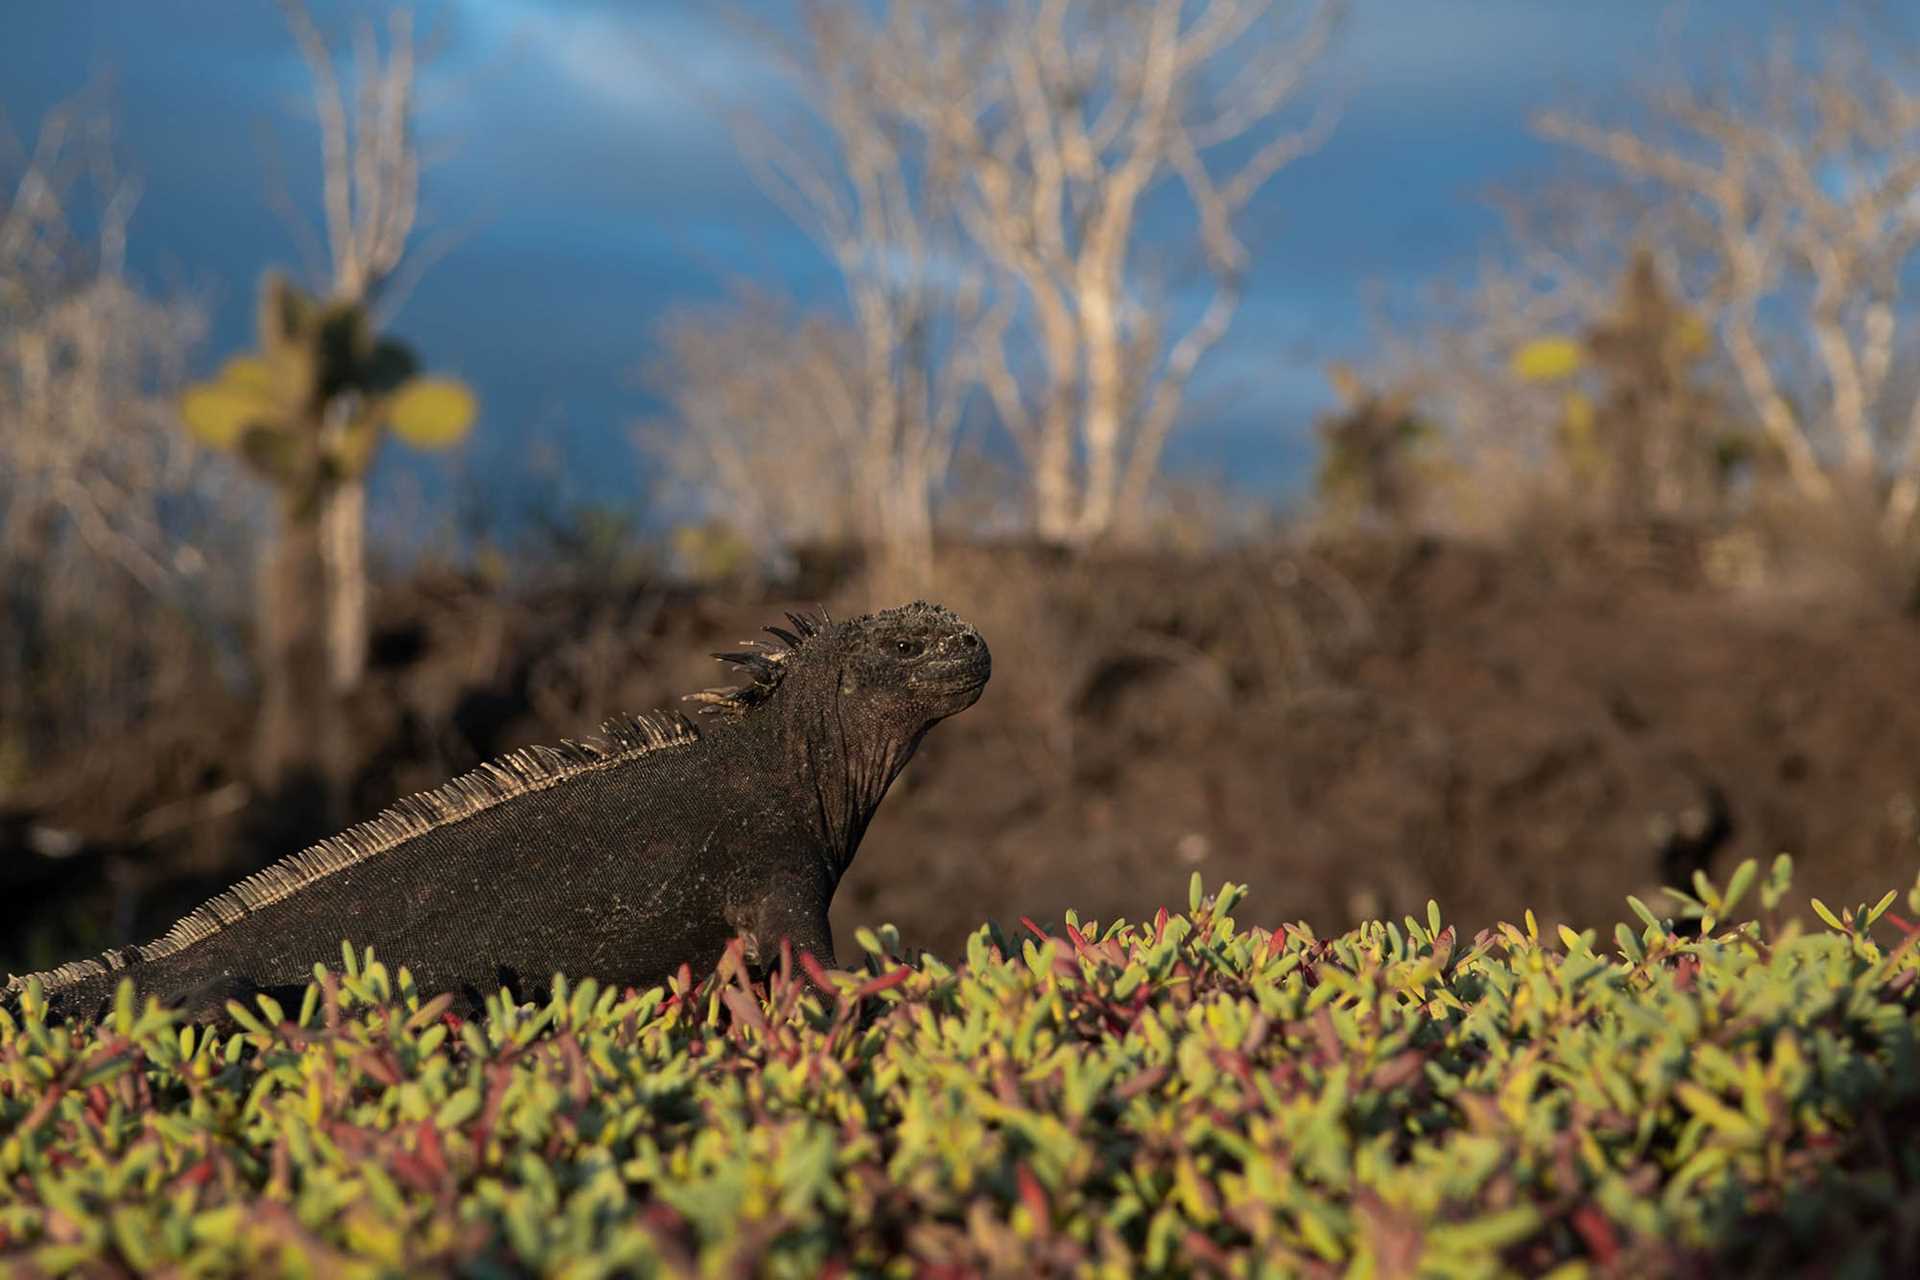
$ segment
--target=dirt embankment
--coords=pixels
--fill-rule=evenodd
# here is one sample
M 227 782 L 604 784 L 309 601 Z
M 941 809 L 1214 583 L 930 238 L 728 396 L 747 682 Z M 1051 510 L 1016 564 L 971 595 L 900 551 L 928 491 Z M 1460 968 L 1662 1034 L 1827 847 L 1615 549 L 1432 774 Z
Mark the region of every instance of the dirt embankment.
M 982 918 L 1139 915 L 1183 896 L 1190 873 L 1252 884 L 1246 917 L 1334 929 L 1360 915 L 1419 913 L 1429 896 L 1470 927 L 1523 911 L 1600 926 L 1622 916 L 1624 894 L 1786 850 L 1797 856 L 1799 890 L 1848 903 L 1913 881 L 1920 848 L 1920 622 L 1867 592 L 1834 586 L 1725 591 L 1700 575 L 1694 548 L 1504 550 L 1433 543 L 1253 551 L 1199 561 L 1160 556 L 1075 563 L 1026 552 L 961 551 L 948 558 L 938 596 L 978 623 L 995 650 L 996 679 L 979 706 L 932 735 L 882 811 L 836 904 L 836 927 L 891 919 L 911 941 L 950 953 Z M 417 578 L 383 592 L 373 678 L 355 708 L 365 762 L 351 801 L 359 816 L 507 748 L 588 730 L 606 713 L 660 706 L 724 676 L 704 655 L 750 633 L 791 601 L 734 604 L 680 593 L 549 591 L 507 600 L 443 574 Z M 81 832 L 89 848 L 66 877 L 43 877 L 0 926 L 14 946 L 29 921 L 90 923 L 90 943 L 150 935 L 226 880 L 326 832 L 297 796 L 236 804 L 246 704 L 211 692 L 134 740 L 47 769 L 25 794 L 35 825 Z M 846 608 L 864 603 L 844 580 L 810 591 Z
M 1419 913 L 1430 896 L 1453 918 L 1475 927 L 1525 910 L 1592 925 L 1624 917 L 1623 895 L 1687 880 L 1698 866 L 1722 876 L 1743 857 L 1794 853 L 1801 891 L 1848 903 L 1913 883 L 1920 852 L 1920 621 L 1850 589 L 1735 594 L 1708 586 L 1687 553 L 1561 558 L 1432 543 L 1378 553 L 1255 556 L 1186 573 L 1143 564 L 1114 570 L 1130 627 L 1099 627 L 1083 641 L 1103 656 L 1068 694 L 1071 753 L 1051 773 L 1021 747 L 1020 690 L 1001 686 L 935 740 L 900 800 L 882 813 L 838 906 L 843 920 L 885 918 L 949 948 L 973 917 L 1057 916 L 1067 904 L 1104 919 L 1180 898 L 1191 870 L 1253 886 L 1246 914 L 1334 928 L 1362 915 Z M 1185 619 L 1143 602 L 1185 597 Z

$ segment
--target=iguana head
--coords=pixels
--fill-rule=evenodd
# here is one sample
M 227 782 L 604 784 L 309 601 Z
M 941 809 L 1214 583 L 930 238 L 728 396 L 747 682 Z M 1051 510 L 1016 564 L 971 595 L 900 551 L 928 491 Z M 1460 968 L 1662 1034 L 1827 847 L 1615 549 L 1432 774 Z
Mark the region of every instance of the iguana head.
M 917 602 L 839 623 L 789 614 L 793 629 L 767 628 L 779 644 L 758 643 L 742 652 L 716 655 L 743 668 L 751 678 L 746 686 L 691 695 L 714 710 L 771 731 L 789 759 L 786 777 L 813 790 L 814 801 L 805 808 L 821 817 L 823 838 L 837 853 L 836 877 L 851 861 L 865 827 L 889 787 L 932 726 L 977 701 L 992 671 L 988 647 L 974 628 L 943 607 Z
M 991 674 L 991 654 L 976 630 L 946 608 L 924 602 L 914 603 L 840 622 L 789 614 L 793 629 L 767 628 L 780 644 L 755 643 L 741 652 L 714 655 L 746 670 L 751 682 L 739 688 L 707 691 L 691 696 L 723 714 L 743 715 L 772 700 L 776 692 L 788 690 L 788 696 L 831 697 L 838 718 L 887 731 L 884 736 L 915 740 L 933 724 L 975 703 Z
M 918 602 L 843 623 L 834 637 L 839 670 L 838 692 L 842 700 L 866 713 L 923 729 L 977 702 L 991 674 L 991 656 L 985 643 L 972 626 L 941 606 Z

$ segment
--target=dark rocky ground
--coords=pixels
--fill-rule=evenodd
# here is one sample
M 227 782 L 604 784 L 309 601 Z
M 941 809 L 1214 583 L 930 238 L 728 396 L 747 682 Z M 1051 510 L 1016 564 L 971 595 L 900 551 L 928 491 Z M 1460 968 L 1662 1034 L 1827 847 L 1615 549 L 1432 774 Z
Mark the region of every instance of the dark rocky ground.
M 1492 548 L 1436 541 L 1074 561 L 1023 551 L 958 550 L 945 558 L 938 598 L 976 621 L 995 649 L 996 679 L 978 706 L 934 734 L 881 811 L 835 909 L 838 928 L 891 919 L 911 941 L 950 953 L 982 918 L 1141 915 L 1184 896 L 1189 874 L 1251 883 L 1250 920 L 1307 920 L 1324 932 L 1365 914 L 1419 912 L 1429 897 L 1471 928 L 1533 908 L 1544 917 L 1602 926 L 1624 915 L 1623 896 L 1750 856 L 1796 855 L 1799 891 L 1849 903 L 1913 883 L 1920 853 L 1920 620 L 1885 593 L 1818 570 L 1733 589 L 1706 572 L 1710 549 L 1691 537 Z M 846 612 L 867 604 L 856 578 L 825 574 L 778 600 L 744 601 L 667 590 L 546 587 L 505 596 L 456 573 L 424 572 L 380 592 L 374 675 L 352 709 L 362 763 L 348 807 L 354 818 L 513 746 L 589 731 L 605 713 L 664 706 L 725 676 L 706 656 L 813 598 Z M 0 963 L 36 963 L 153 933 L 231 879 L 329 831 L 312 793 L 256 797 L 244 787 L 248 700 L 212 683 L 123 738 L 37 767 L 0 814 Z

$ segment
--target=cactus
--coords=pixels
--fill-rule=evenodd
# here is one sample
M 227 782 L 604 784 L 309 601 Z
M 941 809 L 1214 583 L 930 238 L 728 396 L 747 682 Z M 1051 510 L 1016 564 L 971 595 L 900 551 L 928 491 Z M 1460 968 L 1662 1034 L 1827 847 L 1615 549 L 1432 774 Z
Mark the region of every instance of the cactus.
M 357 684 L 365 663 L 364 481 L 388 433 L 422 451 L 447 448 L 465 437 L 477 412 L 474 394 L 456 379 L 422 376 L 411 348 L 376 332 L 363 300 L 315 298 L 272 271 L 263 278 L 257 314 L 257 350 L 228 359 L 213 379 L 188 388 L 179 401 L 180 416 L 192 437 L 210 448 L 233 453 L 279 494 L 282 523 L 258 598 L 263 701 L 255 763 L 259 780 L 272 786 L 318 755 L 322 775 L 337 782 L 345 777 L 345 742 L 327 693 L 346 693 Z M 316 668 L 324 668 L 330 680 L 315 680 Z
M 471 391 L 460 381 L 445 378 L 413 377 L 397 389 L 387 404 L 386 419 L 389 429 L 403 442 L 417 449 L 432 450 L 449 447 L 463 438 L 476 412 L 476 401 Z
M 1570 473 L 1580 485 L 1604 491 L 1616 516 L 1629 520 L 1655 515 L 1709 514 L 1722 500 L 1734 469 L 1749 458 L 1751 447 L 1714 391 L 1701 383 L 1701 370 L 1711 353 L 1712 335 L 1703 322 L 1674 295 L 1652 254 L 1644 249 L 1634 254 L 1622 276 L 1613 308 L 1576 336 L 1544 335 L 1522 344 L 1511 356 L 1510 371 L 1518 381 L 1563 388 L 1558 445 Z
M 1342 403 L 1338 410 L 1321 415 L 1315 426 L 1321 441 L 1321 459 L 1315 487 L 1329 514 L 1342 519 L 1370 518 L 1402 533 L 1414 523 L 1427 492 L 1439 478 L 1441 463 L 1433 451 L 1440 432 L 1417 409 L 1412 388 L 1404 385 L 1382 390 L 1367 386 L 1353 370 L 1337 362 L 1328 369 L 1328 377 Z
M 408 346 L 375 333 L 363 303 L 318 301 L 274 272 L 265 276 L 258 313 L 258 351 L 228 360 L 214 379 L 189 387 L 180 400 L 181 417 L 194 437 L 207 446 L 235 453 L 279 490 L 288 511 L 297 515 L 317 514 L 331 486 L 364 478 L 388 432 L 413 448 L 444 449 L 464 438 L 476 413 L 476 399 L 465 385 L 453 379 L 418 376 L 418 361 Z

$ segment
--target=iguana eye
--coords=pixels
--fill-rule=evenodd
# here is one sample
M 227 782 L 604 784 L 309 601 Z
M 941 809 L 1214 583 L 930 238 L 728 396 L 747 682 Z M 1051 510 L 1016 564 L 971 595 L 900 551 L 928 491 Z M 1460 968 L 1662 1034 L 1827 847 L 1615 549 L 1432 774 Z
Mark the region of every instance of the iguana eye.
M 893 647 L 896 654 L 903 658 L 909 658 L 917 656 L 924 650 L 921 643 L 913 640 L 901 639 L 894 642 Z

